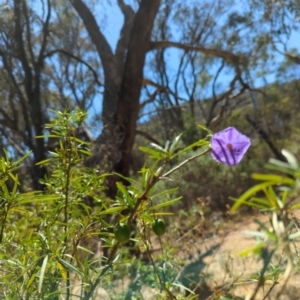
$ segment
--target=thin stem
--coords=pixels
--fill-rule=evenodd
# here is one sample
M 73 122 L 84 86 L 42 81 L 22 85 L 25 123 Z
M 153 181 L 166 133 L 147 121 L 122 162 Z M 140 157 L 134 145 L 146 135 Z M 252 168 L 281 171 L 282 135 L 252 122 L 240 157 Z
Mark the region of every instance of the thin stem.
M 178 165 L 161 176 L 160 179 L 162 179 L 166 178 L 174 172 L 176 171 L 186 164 L 196 159 L 197 158 L 202 156 L 208 152 L 212 150 L 209 148 L 207 149 L 206 150 L 191 157 L 190 157 Z
M 290 276 L 293 270 L 293 257 L 289 242 L 288 243 L 285 248 L 285 252 L 287 252 L 287 265 L 285 269 L 285 271 L 283 277 L 283 282 L 279 291 L 277 294 L 278 298 L 284 290 L 290 278 Z
M 64 213 L 64 234 L 65 232 L 64 245 L 65 249 L 66 249 L 68 241 L 68 219 L 69 193 L 70 178 L 71 162 L 71 148 L 70 141 L 68 138 L 68 142 L 66 146 L 67 155 L 66 170 L 65 169 L 66 175 L 65 198 Z M 66 270 L 67 277 L 66 282 L 66 299 L 70 299 L 70 274 L 68 270 Z
M 273 283 L 269 290 L 266 294 L 262 300 L 266 300 L 274 288 L 278 283 L 276 280 L 274 283 L 273 281 Z
M 268 255 L 264 263 L 264 266 L 261 272 L 258 282 L 254 291 L 250 299 L 248 300 L 254 300 L 260 288 L 260 287 L 264 285 L 264 275 L 267 270 L 268 267 L 275 252 L 275 250 L 272 250 Z
M 10 207 L 8 204 L 5 210 L 5 207 L 4 208 L 5 212 L 3 218 L 1 229 L 0 234 L 0 243 L 2 242 L 3 238 L 4 230 L 6 221 L 8 214 L 8 210 L 9 212 Z M 4 201 L 3 199 L 3 206 L 5 206 L 6 198 Z M 2 203 L 1 204 L 2 206 Z

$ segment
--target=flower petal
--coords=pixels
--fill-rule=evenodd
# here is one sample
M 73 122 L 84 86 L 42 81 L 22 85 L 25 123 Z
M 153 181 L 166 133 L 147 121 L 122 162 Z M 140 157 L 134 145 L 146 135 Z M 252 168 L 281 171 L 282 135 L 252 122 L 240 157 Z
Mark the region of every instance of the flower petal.
M 232 166 L 238 164 L 242 159 L 245 154 L 249 148 L 251 144 L 251 139 L 241 133 L 234 127 L 229 127 L 213 135 L 211 139 L 211 155 L 214 160 L 224 164 Z

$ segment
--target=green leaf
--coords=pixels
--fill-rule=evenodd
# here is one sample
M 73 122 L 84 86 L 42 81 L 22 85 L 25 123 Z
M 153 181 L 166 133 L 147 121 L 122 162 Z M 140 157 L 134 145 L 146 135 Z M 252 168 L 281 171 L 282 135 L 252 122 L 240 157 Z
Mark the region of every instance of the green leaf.
M 156 213 L 151 213 L 148 215 L 154 218 L 158 216 L 173 216 L 174 214 L 175 213 L 165 212 L 154 212 Z
M 150 145 L 154 148 L 156 148 L 159 152 L 163 153 L 167 153 L 168 150 L 165 150 L 168 149 L 169 143 L 169 141 L 167 141 L 166 144 L 165 149 L 160 146 L 154 143 L 150 143 Z
M 299 168 L 298 162 L 295 156 L 289 151 L 285 149 L 284 149 L 281 151 L 282 153 L 286 158 L 291 167 L 296 170 L 297 169 Z
M 264 191 L 266 195 L 266 196 L 270 203 L 273 208 L 280 209 L 280 202 L 278 202 L 278 200 L 277 196 L 274 191 L 272 187 L 273 186 L 268 186 L 268 188 L 266 189 L 264 189 Z
M 244 204 L 250 197 L 261 191 L 262 191 L 269 186 L 271 186 L 277 184 L 277 182 L 271 181 L 267 182 L 266 182 L 256 185 L 245 192 L 242 196 L 238 198 L 234 204 L 231 209 L 232 212 L 236 211 L 240 206 Z
M 91 156 L 91 151 L 83 149 L 79 149 L 79 152 L 87 156 Z
M 297 203 L 291 206 L 286 210 L 289 212 L 291 212 L 299 208 L 300 208 L 300 203 Z
M 125 207 L 123 206 L 119 206 L 115 207 L 109 208 L 103 211 L 98 212 L 97 215 L 102 215 L 113 214 L 117 212 L 119 212 L 125 209 Z
M 165 144 L 165 146 L 166 147 L 162 148 L 158 145 L 154 143 L 149 144 L 154 147 L 157 147 L 159 150 L 160 148 L 164 150 L 164 151 L 166 154 L 169 150 L 170 141 L 168 139 Z
M 181 134 L 177 136 L 176 136 L 171 145 L 169 150 L 171 153 L 172 154 L 174 152 L 177 145 L 182 135 Z
M 190 294 L 195 295 L 195 293 L 191 290 L 189 289 L 185 286 L 181 284 L 173 282 L 174 283 L 171 283 L 172 286 L 179 287 L 181 289 L 188 291 Z
M 272 174 L 264 174 L 254 173 L 250 176 L 254 179 L 257 180 L 269 181 L 273 181 L 279 184 L 288 184 L 293 185 L 295 184 L 295 180 L 294 179 L 283 176 Z
M 84 274 L 74 266 L 68 262 L 58 257 L 57 259 L 59 263 L 60 263 L 67 269 L 73 271 L 82 277 L 84 276 Z
M 15 179 L 13 189 L 11 193 L 14 197 L 17 193 L 18 191 L 19 182 L 18 179 L 18 176 L 16 176 Z
M 149 210 L 153 210 L 160 209 L 160 208 L 169 206 L 181 200 L 182 198 L 183 197 L 179 197 L 174 199 L 173 199 L 159 204 L 154 206 L 149 209 Z
M 242 204 L 245 205 L 246 205 L 253 208 L 257 208 L 261 210 L 266 210 L 266 207 L 264 206 L 251 201 L 247 201 Z
M 165 190 L 157 194 L 153 195 L 151 195 L 151 199 L 157 198 L 158 197 L 162 197 L 167 194 L 168 195 L 169 195 L 177 191 L 179 189 L 177 188 L 172 188 L 174 189 Z
M 128 192 L 127 188 L 124 186 L 122 182 L 117 182 L 116 184 L 118 189 L 121 193 L 122 195 L 125 199 L 127 203 L 125 204 L 127 204 L 131 207 L 133 206 L 134 202 L 131 196 Z
M 130 182 L 132 185 L 138 185 L 138 182 L 135 180 L 129 177 L 126 177 L 118 173 L 112 172 L 111 174 L 115 175 L 125 180 L 126 181 Z M 107 176 L 110 174 L 107 174 L 109 173 L 105 174 Z
M 43 260 L 42 266 L 41 269 L 39 278 L 38 291 L 39 295 L 41 293 L 42 289 L 43 282 L 46 268 L 48 261 L 48 257 L 49 259 L 48 255 L 46 255 Z
M 32 154 L 32 151 L 30 151 L 27 153 L 18 160 L 13 163 L 14 166 L 18 166 L 28 157 Z
M 266 238 L 268 234 L 267 233 L 263 231 L 264 232 L 258 231 L 245 231 L 245 235 L 246 234 L 253 237 L 258 238 L 264 239 Z
M 257 223 L 260 227 L 260 228 L 266 232 L 270 230 L 269 229 L 263 222 L 256 218 L 255 217 L 254 222 Z
M 198 123 L 198 127 L 203 130 L 207 132 L 209 133 L 207 134 L 213 135 L 214 133 L 214 132 L 203 125 L 199 124 Z
M 17 212 L 21 214 L 25 214 L 23 215 L 30 213 L 28 211 L 20 208 L 14 207 L 13 207 L 9 210 L 12 212 Z
M 271 158 L 267 164 L 265 166 L 267 169 L 279 171 L 287 174 L 294 175 L 295 170 L 293 170 L 289 164 L 275 159 Z
M 139 150 L 150 155 L 152 157 L 156 159 L 161 159 L 162 157 L 162 152 L 146 147 L 139 147 Z
M 184 153 L 196 147 L 198 147 L 209 146 L 210 142 L 206 140 L 202 139 L 203 140 L 200 140 L 190 145 L 189 145 L 172 156 L 173 158 L 182 154 L 183 153 Z
M 281 198 L 282 203 L 285 204 L 286 204 L 287 198 L 288 200 L 289 193 L 290 191 L 286 189 L 284 190 L 283 190 Z
M 50 202 L 59 199 L 59 196 L 55 195 L 37 195 L 33 192 L 30 192 L 26 193 L 18 195 L 17 202 L 18 205 L 30 203 L 31 203 Z
M 252 203 L 255 203 L 260 204 L 264 207 L 270 207 L 270 202 L 267 200 L 263 198 L 253 197 L 252 196 L 251 200 L 248 201 Z
M 290 234 L 288 238 L 290 239 L 288 240 L 293 240 L 299 237 L 300 237 L 300 231 L 297 231 L 297 232 Z

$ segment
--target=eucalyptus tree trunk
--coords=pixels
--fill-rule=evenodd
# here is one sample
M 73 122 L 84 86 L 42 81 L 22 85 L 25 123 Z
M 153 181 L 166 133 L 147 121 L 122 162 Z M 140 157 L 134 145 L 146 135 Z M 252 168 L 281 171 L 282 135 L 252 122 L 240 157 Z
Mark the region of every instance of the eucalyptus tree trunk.
M 95 146 L 92 157 L 88 162 L 88 165 L 102 169 L 105 171 L 115 171 L 125 176 L 129 175 L 131 155 L 136 131 L 136 124 L 138 117 L 140 93 L 142 85 L 143 75 L 143 69 L 147 52 L 150 46 L 150 38 L 155 17 L 159 8 L 160 0 L 142 0 L 136 13 L 135 11 L 121 0 L 118 0 L 118 4 L 124 16 L 124 22 L 116 49 L 114 54 L 112 50 L 97 24 L 97 23 L 91 11 L 82 0 L 69 0 L 81 18 L 92 40 L 95 45 L 103 66 L 105 81 L 105 88 L 103 102 L 102 119 L 104 128 L 101 134 L 95 142 Z

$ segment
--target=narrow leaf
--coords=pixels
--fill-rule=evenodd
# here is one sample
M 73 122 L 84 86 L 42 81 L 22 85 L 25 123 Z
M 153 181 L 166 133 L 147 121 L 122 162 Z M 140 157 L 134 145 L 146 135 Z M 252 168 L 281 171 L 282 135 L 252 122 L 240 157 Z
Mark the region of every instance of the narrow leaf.
M 48 260 L 48 255 L 46 255 L 43 260 L 43 261 L 40 273 L 39 279 L 38 290 L 39 294 L 41 293 L 42 289 L 43 282 L 46 268 Z
M 173 199 L 159 204 L 154 206 L 149 209 L 152 210 L 160 209 L 160 208 L 169 206 L 181 200 L 182 197 L 178 197 L 178 198 Z
M 96 214 L 98 215 L 102 215 L 113 214 L 117 212 L 121 211 L 126 207 L 122 206 L 116 206 L 118 207 L 113 207 L 105 210 L 98 213 Z
M 57 259 L 65 268 L 75 272 L 76 273 L 82 277 L 84 276 L 84 274 L 74 266 L 68 262 L 60 258 L 57 258 Z
M 256 185 L 245 192 L 242 196 L 238 198 L 234 204 L 231 209 L 232 212 L 236 211 L 240 206 L 244 204 L 244 202 L 257 193 L 267 187 L 276 184 L 276 182 L 272 181 L 268 182 L 266 182 Z
M 263 174 L 255 173 L 251 175 L 252 178 L 258 180 L 269 181 L 273 181 L 278 183 L 279 184 L 288 184 L 292 185 L 296 182 L 291 178 L 290 178 L 278 175 L 272 174 Z
M 165 190 L 157 194 L 151 196 L 151 199 L 158 198 L 156 197 L 161 197 L 167 194 L 169 195 L 177 191 L 179 189 L 177 188 L 172 188 L 174 189 Z
M 300 231 L 298 231 L 289 235 L 289 240 L 293 240 L 299 237 L 300 237 Z
M 157 159 L 161 159 L 162 157 L 162 152 L 156 151 L 158 150 L 151 149 L 147 147 L 139 147 L 139 150 L 150 155 L 150 157 Z
M 169 150 L 172 154 L 174 152 L 177 145 L 181 137 L 181 133 L 180 135 L 176 136 L 171 145 Z
M 296 157 L 289 151 L 285 149 L 284 149 L 281 151 L 282 153 L 286 158 L 291 167 L 296 170 L 296 169 L 300 168 L 299 167 Z
M 65 282 L 66 280 L 67 282 L 67 273 L 65 267 L 58 261 L 57 260 L 57 265 L 59 270 L 60 270 L 61 275 Z

